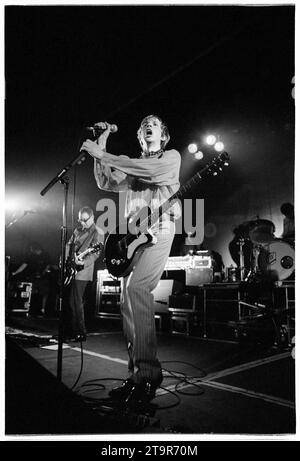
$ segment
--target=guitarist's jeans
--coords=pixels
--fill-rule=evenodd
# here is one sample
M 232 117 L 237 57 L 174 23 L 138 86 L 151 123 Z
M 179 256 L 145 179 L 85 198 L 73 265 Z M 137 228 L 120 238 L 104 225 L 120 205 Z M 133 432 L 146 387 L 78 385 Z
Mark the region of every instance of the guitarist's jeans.
M 70 285 L 69 298 L 70 320 L 71 331 L 73 335 L 80 334 L 86 334 L 86 331 L 84 313 L 83 298 L 88 281 L 85 281 L 73 279 Z
M 146 379 L 158 385 L 162 382 L 161 366 L 157 358 L 157 345 L 155 321 L 153 303 L 154 298 L 152 292 L 156 287 L 161 277 L 169 255 L 175 232 L 175 226 L 174 222 L 168 222 L 163 224 L 163 228 L 156 232 L 157 242 L 156 244 L 144 249 L 140 256 L 136 265 L 130 275 L 123 279 L 123 284 L 121 308 L 123 323 L 123 329 L 128 349 L 129 357 L 128 369 L 133 373 L 132 377 L 136 383 Z

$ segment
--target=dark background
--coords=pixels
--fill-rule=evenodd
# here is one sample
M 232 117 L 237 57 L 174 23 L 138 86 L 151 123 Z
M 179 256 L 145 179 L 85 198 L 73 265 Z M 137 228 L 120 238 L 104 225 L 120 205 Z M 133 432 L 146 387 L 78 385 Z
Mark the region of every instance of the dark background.
M 39 193 L 65 165 L 78 155 L 79 146 L 86 136 L 85 127 L 104 120 L 117 124 L 120 130 L 109 138 L 108 149 L 111 153 L 139 156 L 139 149 L 136 132 L 142 117 L 152 113 L 160 115 L 168 124 L 171 135 L 169 146 L 178 149 L 182 155 L 181 181 L 183 182 L 212 159 L 214 152 L 202 145 L 205 134 L 218 134 L 231 158 L 231 165 L 222 175 L 210 179 L 187 196 L 205 198 L 206 247 L 221 252 L 226 266 L 232 263 L 228 250 L 233 227 L 256 216 L 274 221 L 277 237 L 282 233 L 282 216 L 279 210 L 282 202 L 293 202 L 294 186 L 294 100 L 291 95 L 294 66 L 294 6 L 122 6 L 5 6 L 5 62 L 6 96 L 5 131 L 6 139 L 6 201 L 15 200 L 18 205 L 14 215 L 10 209 L 6 213 L 6 225 L 15 217 L 19 218 L 18 222 L 6 230 L 6 254 L 11 256 L 13 263 L 19 263 L 28 240 L 37 240 L 51 255 L 53 262 L 57 260 L 60 249 L 60 230 L 62 219 L 63 188 L 58 182 L 43 198 Z M 70 184 L 68 223 L 71 231 L 72 220 L 71 207 L 73 194 L 75 217 L 80 207 L 87 204 L 95 209 L 97 201 L 104 197 L 118 198 L 115 194 L 98 190 L 94 179 L 92 158 L 88 158 L 83 164 L 69 172 Z M 186 151 L 190 142 L 197 142 L 204 154 L 203 160 L 197 161 Z M 174 241 L 172 254 L 176 254 L 180 243 L 179 236 Z M 38 213 L 22 215 L 27 209 L 34 209 Z

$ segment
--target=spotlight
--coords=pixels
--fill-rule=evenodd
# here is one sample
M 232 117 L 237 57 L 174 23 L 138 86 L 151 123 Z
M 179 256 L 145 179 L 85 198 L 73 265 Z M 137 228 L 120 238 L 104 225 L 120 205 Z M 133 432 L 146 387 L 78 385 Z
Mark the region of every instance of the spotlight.
M 213 135 L 209 135 L 208 137 L 207 135 L 206 142 L 209 145 L 214 145 L 216 142 L 216 137 Z
M 196 144 L 194 143 L 190 144 L 189 143 L 188 149 L 189 153 L 194 154 L 197 152 L 198 148 Z
M 199 151 L 194 154 L 195 159 L 200 160 L 204 157 L 203 152 Z
M 17 199 L 6 199 L 5 202 L 5 208 L 7 211 L 16 212 L 20 207 L 20 205 Z
M 224 150 L 224 144 L 221 142 L 217 142 L 214 147 L 214 149 L 218 152 L 220 152 Z

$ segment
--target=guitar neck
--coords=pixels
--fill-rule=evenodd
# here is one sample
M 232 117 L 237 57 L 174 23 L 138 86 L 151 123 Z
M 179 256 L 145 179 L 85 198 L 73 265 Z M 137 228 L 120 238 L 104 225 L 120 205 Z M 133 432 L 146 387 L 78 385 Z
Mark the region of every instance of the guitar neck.
M 161 216 L 171 208 L 177 200 L 181 199 L 184 194 L 188 191 L 192 189 L 192 187 L 201 182 L 205 175 L 209 175 L 213 170 L 214 163 L 213 162 L 209 165 L 206 165 L 203 169 L 199 171 L 185 184 L 180 187 L 179 190 L 170 197 L 153 212 L 149 215 L 148 220 L 148 227 L 149 227 L 159 220 Z
M 96 253 L 96 252 L 100 251 L 101 247 L 101 244 L 97 244 L 93 246 L 88 248 L 78 255 L 79 258 L 81 259 L 85 257 L 90 254 Z
M 88 249 L 84 251 L 79 254 L 78 257 L 82 259 L 83 258 L 88 255 L 91 251 L 92 250 Z

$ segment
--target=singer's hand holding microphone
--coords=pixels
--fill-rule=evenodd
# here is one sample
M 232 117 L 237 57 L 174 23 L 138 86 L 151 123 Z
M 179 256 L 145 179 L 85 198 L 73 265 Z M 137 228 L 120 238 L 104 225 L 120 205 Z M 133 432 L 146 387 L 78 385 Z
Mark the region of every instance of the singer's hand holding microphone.
M 115 133 L 119 130 L 118 129 L 117 125 L 113 124 L 109 124 L 108 122 L 97 122 L 99 123 L 95 123 L 93 127 L 87 127 L 87 130 L 92 131 L 93 131 L 97 134 L 98 133 L 99 135 L 101 131 L 106 131 L 109 133 Z
M 118 129 L 116 125 L 112 125 L 106 122 L 98 122 L 92 127 L 87 127 L 88 131 L 92 131 L 95 136 L 99 136 L 96 142 L 88 139 L 82 144 L 81 151 L 86 151 L 93 157 L 97 159 L 101 159 L 103 157 L 107 139 L 110 133 L 115 133 Z M 103 130 L 102 134 L 99 133 Z
M 85 151 L 93 157 L 100 160 L 103 156 L 104 155 L 104 151 L 102 147 L 95 142 L 88 139 L 85 141 L 84 141 L 81 147 L 80 151 Z

